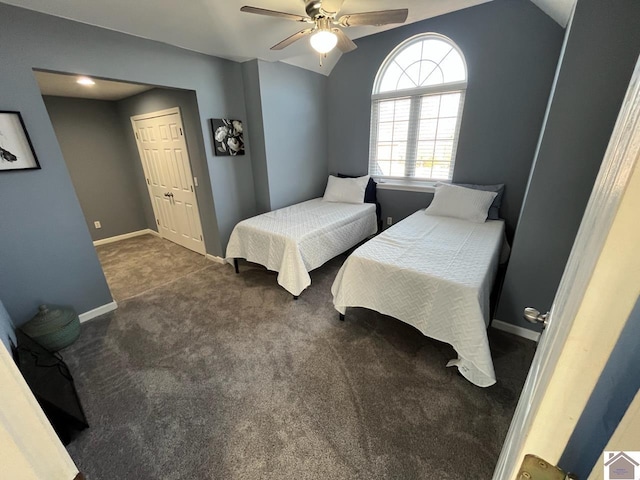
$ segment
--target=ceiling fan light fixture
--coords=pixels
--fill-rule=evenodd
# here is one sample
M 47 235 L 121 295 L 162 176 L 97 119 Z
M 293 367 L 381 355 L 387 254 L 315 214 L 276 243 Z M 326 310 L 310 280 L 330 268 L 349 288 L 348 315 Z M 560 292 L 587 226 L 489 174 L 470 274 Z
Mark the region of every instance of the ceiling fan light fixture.
M 336 35 L 332 32 L 324 30 L 320 30 L 312 35 L 310 38 L 310 44 L 318 53 L 325 54 L 331 51 L 336 45 L 338 40 Z

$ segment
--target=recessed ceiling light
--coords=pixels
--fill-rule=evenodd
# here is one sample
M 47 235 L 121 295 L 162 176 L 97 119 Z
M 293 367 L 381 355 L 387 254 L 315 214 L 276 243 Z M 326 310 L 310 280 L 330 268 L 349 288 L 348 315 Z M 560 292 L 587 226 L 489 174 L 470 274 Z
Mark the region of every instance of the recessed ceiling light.
M 77 79 L 77 83 L 86 86 L 90 86 L 95 84 L 95 81 L 88 77 L 80 77 Z

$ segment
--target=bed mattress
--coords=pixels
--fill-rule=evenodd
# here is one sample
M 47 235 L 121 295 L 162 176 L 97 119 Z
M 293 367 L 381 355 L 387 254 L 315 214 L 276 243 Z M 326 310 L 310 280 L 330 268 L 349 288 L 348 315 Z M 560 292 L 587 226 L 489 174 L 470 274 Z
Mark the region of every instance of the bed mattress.
M 450 344 L 455 348 L 458 357 L 446 366 L 457 366 L 462 375 L 476 385 L 486 387 L 495 383 L 495 375 L 486 332 L 489 319 L 489 299 L 499 260 L 504 234 L 504 221 L 490 221 L 481 224 L 445 217 L 428 216 L 420 210 L 360 247 L 351 254 L 340 270 L 332 286 L 333 300 L 336 309 L 343 315 L 347 307 L 365 307 L 396 318 L 413 326 L 425 335 Z
M 319 267 L 332 258 L 353 247 L 377 231 L 375 205 L 367 203 L 363 204 L 353 204 L 330 202 L 324 202 L 321 197 L 250 218 L 237 224 L 232 233 L 226 250 L 226 261 L 232 263 L 234 258 L 241 258 L 263 265 L 268 269 L 279 273 L 277 279 L 278 283 L 290 293 L 297 296 L 312 283 L 308 272 Z

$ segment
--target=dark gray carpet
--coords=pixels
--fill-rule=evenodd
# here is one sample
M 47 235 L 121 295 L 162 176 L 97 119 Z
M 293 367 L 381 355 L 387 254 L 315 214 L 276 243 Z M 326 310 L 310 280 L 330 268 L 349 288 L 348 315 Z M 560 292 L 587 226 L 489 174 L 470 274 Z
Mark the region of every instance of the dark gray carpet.
M 118 302 L 174 281 L 179 277 L 192 273 L 209 266 L 211 262 L 203 256 L 189 250 L 171 242 L 150 234 L 148 234 L 96 247 L 97 254 L 108 282 L 113 298 Z
M 403 323 L 363 309 L 350 309 L 344 324 L 332 308 L 330 286 L 345 257 L 340 256 L 312 273 L 313 284 L 296 301 L 276 283 L 275 274 L 243 262 L 240 275 L 235 275 L 231 266 L 214 264 L 120 303 L 116 312 L 84 324 L 81 338 L 63 353 L 71 368 L 91 426 L 67 448 L 79 467 L 91 480 L 102 479 L 490 479 L 534 350 L 534 343 L 493 330 L 490 334 L 498 384 L 485 390 L 474 386 L 444 364 L 455 355 L 451 347 L 426 338 Z

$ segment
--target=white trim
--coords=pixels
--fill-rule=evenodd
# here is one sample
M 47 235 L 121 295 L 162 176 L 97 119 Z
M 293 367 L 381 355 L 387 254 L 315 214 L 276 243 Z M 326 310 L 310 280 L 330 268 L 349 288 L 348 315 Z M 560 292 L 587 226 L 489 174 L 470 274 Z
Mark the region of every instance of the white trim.
M 466 90 L 466 85 L 468 81 L 468 70 L 465 57 L 459 46 L 450 38 L 441 34 L 433 32 L 423 32 L 415 35 L 403 41 L 394 48 L 387 56 L 382 63 L 376 75 L 372 95 L 379 94 L 381 80 L 388 67 L 395 58 L 400 52 L 414 43 L 420 42 L 431 38 L 435 38 L 452 46 L 453 49 L 456 50 L 462 60 L 465 72 L 465 80 L 442 85 L 448 86 L 458 84 L 464 84 Z M 402 90 L 396 90 L 395 93 L 402 92 Z M 422 87 L 426 89 L 430 89 L 430 87 Z
M 391 180 L 375 179 L 377 183 L 376 189 L 387 190 L 396 190 L 420 192 L 435 193 L 435 184 L 426 182 L 422 183 L 400 180 Z
M 539 341 L 541 333 L 522 327 L 505 322 L 500 320 L 494 319 L 491 325 L 493 328 L 509 333 L 537 342 Z
M 105 314 L 117 309 L 117 304 L 115 300 L 109 303 L 83 313 L 79 315 L 79 319 L 81 323 L 85 322 Z
M 169 115 L 174 114 L 180 114 L 180 107 L 173 107 L 168 109 L 143 114 L 132 116 L 130 117 L 132 121 L 149 119 L 152 118 Z
M 156 236 L 159 236 L 158 232 L 152 229 L 144 229 L 142 230 L 136 231 L 124 234 L 93 241 L 93 245 L 96 246 L 112 243 L 127 239 L 149 234 Z
M 380 93 L 376 93 L 371 96 L 372 100 L 400 99 L 418 96 L 435 95 L 447 93 L 465 92 L 467 88 L 467 81 L 460 81 L 424 87 L 413 88 L 409 89 L 394 90 Z
M 206 254 L 205 257 L 207 259 L 212 261 L 216 263 L 223 264 L 225 263 L 225 261 L 222 257 L 216 256 L 210 254 Z

